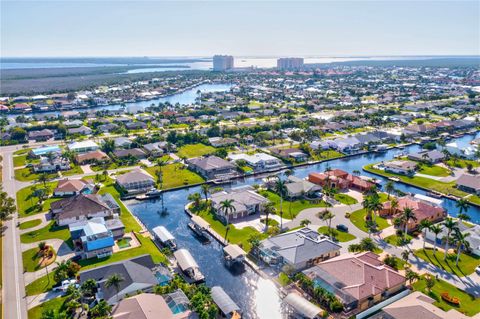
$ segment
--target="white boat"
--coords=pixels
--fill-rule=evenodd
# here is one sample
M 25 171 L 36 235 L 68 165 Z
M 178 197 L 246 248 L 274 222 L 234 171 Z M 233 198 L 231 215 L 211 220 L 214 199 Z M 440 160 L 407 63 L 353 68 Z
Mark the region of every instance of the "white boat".
M 144 194 L 148 197 L 157 197 L 161 195 L 162 191 L 155 188 L 153 188 Z
M 186 277 L 185 279 L 191 283 L 203 282 L 205 278 L 201 272 L 198 265 L 188 250 L 184 249 L 180 249 L 174 252 L 174 256 L 177 262 L 177 264 L 182 273 Z
M 153 227 L 152 231 L 156 240 L 157 240 L 164 246 L 169 248 L 175 251 L 177 247 L 175 237 L 163 226 L 158 226 L 154 228 Z

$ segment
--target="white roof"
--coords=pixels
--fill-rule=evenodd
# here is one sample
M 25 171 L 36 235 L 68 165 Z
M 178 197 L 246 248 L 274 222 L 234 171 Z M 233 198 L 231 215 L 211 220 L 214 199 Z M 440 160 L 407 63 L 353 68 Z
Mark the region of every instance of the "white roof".
M 193 257 L 188 250 L 184 249 L 180 249 L 174 252 L 174 256 L 176 259 L 179 266 L 182 270 L 185 270 L 193 268 L 194 269 L 198 269 L 199 267 Z
M 307 318 L 315 318 L 322 310 L 322 309 L 318 307 L 300 295 L 296 293 L 290 293 L 284 298 L 284 302 L 285 302 L 295 309 L 295 311 L 304 316 Z
M 420 200 L 421 200 L 435 204 L 440 206 L 443 202 L 441 199 L 438 199 L 431 197 L 420 194 L 415 194 L 414 197 Z
M 68 148 L 71 149 L 87 148 L 98 147 L 98 143 L 97 145 L 94 141 L 88 140 L 84 141 L 74 142 L 68 145 Z
M 256 153 L 252 155 L 242 153 L 240 154 L 233 154 L 229 155 L 229 158 L 236 161 L 237 160 L 244 160 L 250 163 L 255 164 L 264 161 L 268 161 L 277 160 L 279 159 L 275 157 L 265 153 Z
M 246 252 L 239 246 L 235 244 L 229 244 L 223 248 L 223 251 L 234 259 L 235 259 L 242 256 L 246 256 Z
M 160 241 L 164 243 L 168 241 L 174 241 L 175 239 L 173 235 L 163 226 L 158 226 L 152 229 L 152 230 L 154 234 Z

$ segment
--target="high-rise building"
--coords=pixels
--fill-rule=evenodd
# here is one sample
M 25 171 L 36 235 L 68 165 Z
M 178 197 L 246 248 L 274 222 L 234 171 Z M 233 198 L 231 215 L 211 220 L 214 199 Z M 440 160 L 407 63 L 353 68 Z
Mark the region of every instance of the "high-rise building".
M 215 55 L 213 58 L 213 70 L 216 71 L 225 71 L 230 70 L 234 68 L 234 60 L 233 56 L 227 55 Z
M 281 70 L 299 70 L 303 68 L 304 64 L 304 59 L 302 58 L 280 58 L 278 59 L 277 60 L 277 68 Z

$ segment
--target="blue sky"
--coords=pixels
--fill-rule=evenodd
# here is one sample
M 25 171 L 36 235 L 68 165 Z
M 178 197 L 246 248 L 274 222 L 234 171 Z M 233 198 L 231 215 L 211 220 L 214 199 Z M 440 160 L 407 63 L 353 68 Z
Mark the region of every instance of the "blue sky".
M 261 2 L 207 1 L 81 1 L 5 1 L 1 0 L 1 56 L 12 56 L 209 56 L 216 53 L 226 53 L 238 56 L 280 56 L 284 55 L 319 56 L 399 55 L 480 55 L 480 1 L 318 1 L 265 1 Z

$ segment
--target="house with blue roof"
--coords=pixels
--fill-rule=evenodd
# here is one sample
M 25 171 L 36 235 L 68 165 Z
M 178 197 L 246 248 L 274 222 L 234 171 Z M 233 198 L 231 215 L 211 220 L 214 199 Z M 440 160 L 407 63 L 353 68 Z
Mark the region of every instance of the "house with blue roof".
M 81 223 L 71 224 L 69 228 L 76 252 L 83 258 L 86 259 L 95 257 L 102 258 L 113 254 L 113 247 L 115 243 L 114 234 L 107 226 L 103 218 L 95 218 Z

